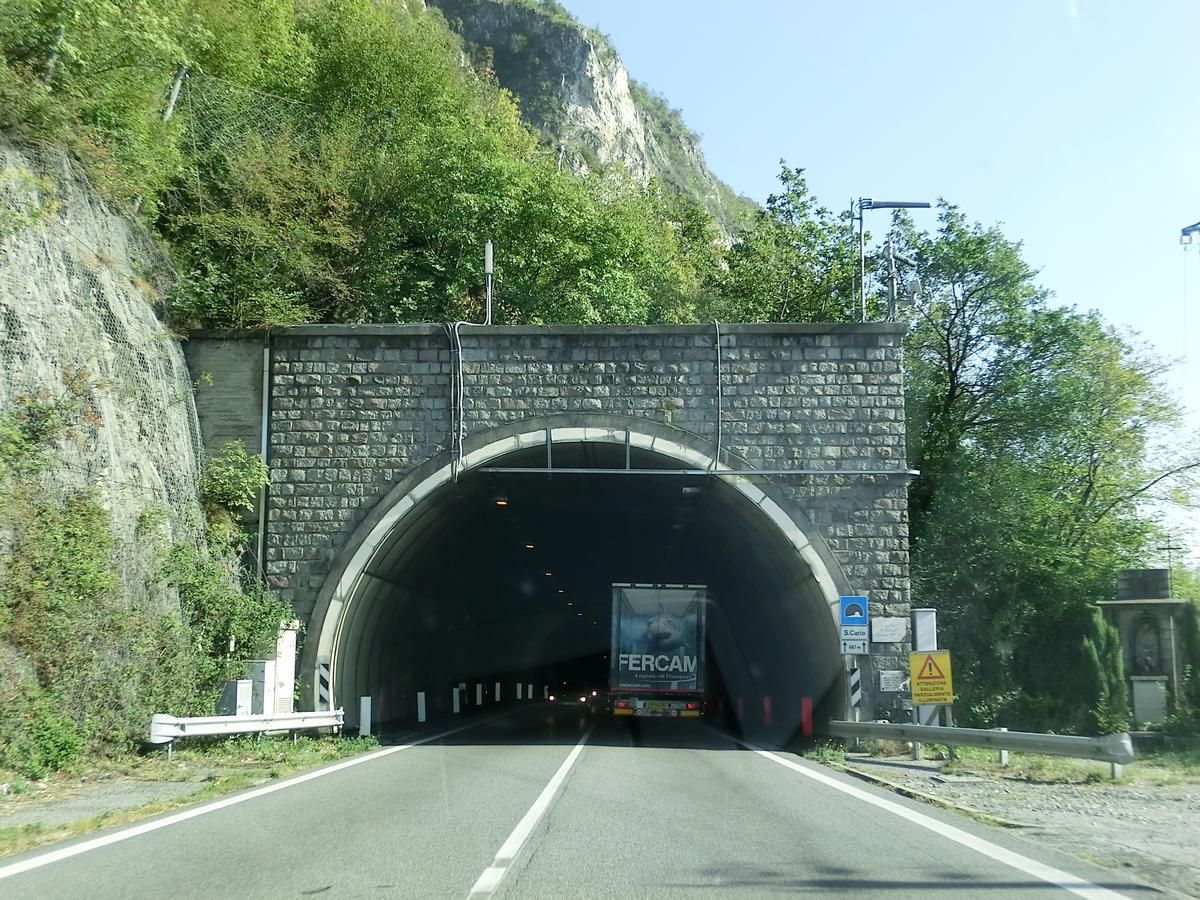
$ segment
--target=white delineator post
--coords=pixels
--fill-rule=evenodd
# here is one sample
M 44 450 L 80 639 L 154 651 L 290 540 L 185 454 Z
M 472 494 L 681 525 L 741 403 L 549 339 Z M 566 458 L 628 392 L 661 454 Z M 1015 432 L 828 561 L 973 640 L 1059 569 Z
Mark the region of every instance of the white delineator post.
M 476 700 L 475 702 L 477 707 L 481 707 L 483 704 L 483 687 L 482 683 L 476 683 Z
M 426 723 L 426 697 L 425 692 L 417 692 L 417 721 L 420 723 Z
M 517 682 L 516 689 L 516 699 L 521 701 L 522 697 L 522 684 Z
M 360 735 L 367 735 L 372 734 L 372 697 L 363 695 L 360 699 L 359 724 L 359 731 Z
M 499 703 L 501 699 L 501 682 L 496 682 L 494 689 L 494 698 L 495 702 Z
M 460 713 L 460 688 L 454 687 L 452 690 L 452 711 L 455 715 Z
M 531 700 L 534 699 L 533 686 L 532 684 L 527 684 L 527 699 Z

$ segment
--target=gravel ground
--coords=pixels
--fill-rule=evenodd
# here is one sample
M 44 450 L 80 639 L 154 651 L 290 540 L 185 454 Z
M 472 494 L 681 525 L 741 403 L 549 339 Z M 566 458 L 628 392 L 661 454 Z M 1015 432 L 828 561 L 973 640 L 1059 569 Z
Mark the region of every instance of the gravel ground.
M 40 796 L 36 789 L 27 793 L 0 798 L 0 829 L 35 824 L 48 828 L 53 828 L 92 818 L 113 811 L 133 809 L 155 802 L 186 797 L 202 789 L 206 785 L 203 780 L 173 782 L 120 779 L 82 786 L 71 791 L 71 796 Z
M 849 755 L 845 767 L 1002 819 L 1037 827 L 1019 832 L 1029 840 L 1049 844 L 1099 865 L 1121 870 L 1144 882 L 1186 897 L 1200 897 L 1200 784 L 1051 783 L 989 773 L 941 775 L 938 763 Z

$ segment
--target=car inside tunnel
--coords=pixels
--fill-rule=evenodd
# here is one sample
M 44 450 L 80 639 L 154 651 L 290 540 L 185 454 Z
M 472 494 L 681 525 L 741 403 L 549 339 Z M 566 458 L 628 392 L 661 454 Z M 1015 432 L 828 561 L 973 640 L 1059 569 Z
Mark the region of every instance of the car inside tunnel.
M 494 705 L 499 682 L 501 704 L 515 703 L 519 684 L 525 703 L 532 684 L 536 703 L 548 692 L 604 690 L 608 683 L 613 583 L 704 585 L 707 589 L 705 654 L 706 714 L 712 724 L 752 737 L 787 740 L 802 734 L 805 718 L 841 717 L 846 703 L 841 656 L 828 600 L 812 570 L 772 519 L 723 478 L 684 468 L 681 462 L 646 450 L 596 442 L 554 444 L 551 473 L 543 446 L 518 450 L 462 472 L 419 500 L 387 533 L 358 577 L 337 634 L 333 701 L 347 709 L 347 724 L 355 725 L 359 696 L 372 697 L 373 719 L 386 728 L 417 722 L 417 692 L 423 692 L 428 716 L 451 714 L 453 689 L 462 685 L 461 706 Z

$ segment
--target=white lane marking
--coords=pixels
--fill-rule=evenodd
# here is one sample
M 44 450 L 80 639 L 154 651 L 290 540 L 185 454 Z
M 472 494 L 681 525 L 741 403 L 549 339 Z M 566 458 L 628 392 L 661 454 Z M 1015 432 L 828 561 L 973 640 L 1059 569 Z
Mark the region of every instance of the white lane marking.
M 0 880 L 170 826 L 209 813 L 232 806 L 346 769 L 357 765 L 437 740 L 480 724 L 484 719 L 405 744 L 384 748 L 278 782 L 171 815 L 4 866 L 0 867 Z
M 471 889 L 469 897 L 487 896 L 494 892 L 506 873 L 508 867 L 518 854 L 525 842 L 549 807 L 567 774 L 581 753 L 594 727 L 590 726 L 555 773 L 498 851 L 491 865 L 483 871 Z
M 1101 887 L 1063 871 L 1012 851 L 929 816 L 835 779 L 820 772 L 808 768 L 744 741 L 737 742 L 768 759 L 815 781 L 898 816 L 1018 870 L 1089 900 L 1131 900 L 1127 896 Z

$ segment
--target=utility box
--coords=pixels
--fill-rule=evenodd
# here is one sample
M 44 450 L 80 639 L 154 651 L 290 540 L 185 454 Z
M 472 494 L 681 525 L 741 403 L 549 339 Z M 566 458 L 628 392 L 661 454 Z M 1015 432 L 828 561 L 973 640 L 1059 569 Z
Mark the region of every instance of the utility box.
M 227 681 L 217 702 L 216 715 L 234 715 L 241 716 L 251 714 L 252 704 L 252 687 L 250 678 Z
M 280 631 L 276 646 L 275 673 L 275 689 L 274 712 L 278 714 L 294 712 L 294 706 L 296 671 L 296 653 L 298 622 L 286 623 Z
M 247 675 L 251 684 L 251 713 L 257 715 L 272 715 L 276 714 L 277 694 L 276 660 L 256 660 L 247 662 Z

